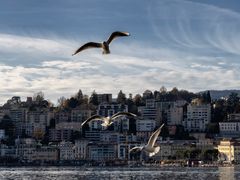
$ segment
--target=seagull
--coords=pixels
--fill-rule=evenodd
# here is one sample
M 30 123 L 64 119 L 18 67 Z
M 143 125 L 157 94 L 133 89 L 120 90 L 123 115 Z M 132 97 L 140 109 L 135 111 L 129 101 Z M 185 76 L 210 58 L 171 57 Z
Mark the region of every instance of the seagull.
M 155 147 L 154 146 L 157 139 L 160 133 L 162 128 L 164 125 L 163 123 L 151 136 L 148 141 L 147 145 L 138 147 L 134 147 L 131 149 L 130 149 L 129 153 L 134 152 L 140 151 L 144 151 L 148 153 L 149 155 L 149 157 L 151 157 L 157 153 L 159 152 L 160 148 L 159 146 Z
M 103 43 L 89 42 L 87 43 L 82 46 L 73 53 L 72 56 L 75 55 L 83 50 L 90 48 L 102 48 L 103 50 L 102 54 L 108 54 L 110 53 L 109 46 L 109 45 L 112 41 L 114 39 L 118 37 L 126 36 L 130 36 L 130 33 L 126 32 L 125 32 L 115 31 L 117 32 L 113 32 L 110 37 L 109 37 L 107 41 L 101 42 Z
M 110 126 L 113 122 L 113 121 L 119 117 L 123 116 L 127 116 L 136 117 L 136 115 L 132 113 L 128 112 L 119 112 L 115 114 L 110 117 L 111 116 L 105 117 L 103 117 L 98 115 L 94 115 L 89 118 L 82 123 L 81 126 L 83 126 L 87 123 L 88 123 L 93 120 L 99 120 L 104 122 L 101 125 L 105 127 L 106 127 Z

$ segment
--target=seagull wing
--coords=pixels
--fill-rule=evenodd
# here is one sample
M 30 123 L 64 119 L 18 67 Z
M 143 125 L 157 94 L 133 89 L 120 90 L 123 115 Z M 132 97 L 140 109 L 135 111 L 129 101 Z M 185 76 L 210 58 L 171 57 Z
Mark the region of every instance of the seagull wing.
M 89 42 L 85 44 L 75 51 L 74 54 L 71 55 L 75 55 L 81 51 L 82 51 L 89 48 L 101 48 L 102 46 L 102 44 L 101 43 Z
M 130 153 L 135 153 L 140 151 L 144 148 L 142 147 L 134 147 L 130 149 L 129 152 Z
M 98 115 L 94 115 L 92 116 L 86 120 L 80 125 L 83 126 L 93 120 L 103 120 L 103 117 Z
M 115 114 L 110 118 L 113 120 L 121 116 L 129 116 L 136 117 L 136 115 L 132 113 L 128 112 L 119 112 Z
M 160 133 L 162 128 L 164 125 L 163 123 L 151 136 L 149 139 L 147 146 L 154 147 L 154 145 Z
M 127 32 L 123 32 L 117 31 L 115 32 L 113 32 L 107 41 L 108 44 L 110 44 L 114 38 L 115 39 L 117 37 L 128 36 L 131 34 Z

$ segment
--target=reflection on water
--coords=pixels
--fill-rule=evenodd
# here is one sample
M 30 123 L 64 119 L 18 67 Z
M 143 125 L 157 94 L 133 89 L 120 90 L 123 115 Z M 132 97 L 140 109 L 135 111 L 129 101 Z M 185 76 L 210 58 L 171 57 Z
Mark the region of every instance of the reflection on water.
M 39 180 L 41 179 L 52 180 L 56 179 L 61 180 L 90 179 L 88 180 L 103 179 L 109 179 L 113 180 L 118 179 L 126 180 L 124 179 L 150 180 L 154 179 L 179 180 L 188 180 L 192 179 L 197 180 L 201 180 L 205 179 L 212 180 L 235 180 L 240 179 L 240 168 L 236 167 L 221 167 L 217 168 L 209 167 L 211 168 L 203 167 L 205 168 L 187 167 L 184 168 L 180 167 L 163 167 L 155 168 L 157 167 L 139 168 L 126 168 L 128 167 L 120 168 L 98 168 L 68 167 L 63 167 L 31 168 L 0 168 L 0 179 L 7 180 Z
M 220 167 L 218 168 L 219 172 L 219 179 L 222 180 L 232 180 L 239 179 L 240 175 L 239 177 L 240 169 L 236 170 L 238 172 L 235 172 L 235 167 Z M 237 174 L 238 174 L 238 178 L 234 175 Z

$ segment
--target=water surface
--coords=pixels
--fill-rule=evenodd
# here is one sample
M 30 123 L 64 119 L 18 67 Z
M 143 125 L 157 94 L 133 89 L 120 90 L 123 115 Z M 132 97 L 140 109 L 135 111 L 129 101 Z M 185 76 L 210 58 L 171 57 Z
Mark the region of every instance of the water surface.
M 145 167 L 131 168 L 125 167 L 121 168 L 113 167 L 93 167 L 91 168 L 77 167 L 22 167 L 20 168 L 0 168 L 0 180 L 56 180 L 54 179 L 63 180 L 82 180 L 80 179 L 93 180 L 101 179 L 103 180 L 108 179 L 115 180 L 119 179 L 124 180 L 130 179 L 145 180 L 154 180 L 158 179 L 171 180 L 188 180 L 192 179 L 197 180 L 202 180 L 206 179 L 211 180 L 235 180 L 240 179 L 240 168 L 238 167 L 180 167 Z

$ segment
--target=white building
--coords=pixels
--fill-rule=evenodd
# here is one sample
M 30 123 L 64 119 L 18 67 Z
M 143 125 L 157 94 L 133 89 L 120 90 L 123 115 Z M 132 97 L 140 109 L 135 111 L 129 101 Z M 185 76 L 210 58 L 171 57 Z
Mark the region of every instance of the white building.
M 147 105 L 138 107 L 138 111 L 141 115 L 141 116 L 143 119 L 156 120 L 157 114 L 157 110 L 156 106 L 155 101 L 154 99 L 148 99 L 146 100 L 146 104 Z
M 219 122 L 219 130 L 221 135 L 224 136 L 239 136 L 240 134 L 240 120 L 239 122 L 237 121 L 229 121 L 225 122 Z
M 210 104 L 196 104 L 192 103 L 187 106 L 187 118 L 183 120 L 183 125 L 185 129 L 186 130 L 194 132 L 203 132 L 206 130 L 206 126 L 211 120 L 211 108 Z
M 174 106 L 174 107 L 169 108 L 167 111 L 167 124 L 170 125 L 182 125 L 183 117 L 183 107 Z
M 87 158 L 87 149 L 88 151 L 87 147 L 89 142 L 88 140 L 77 140 L 75 141 L 74 150 L 74 155 L 76 160 L 86 160 Z

